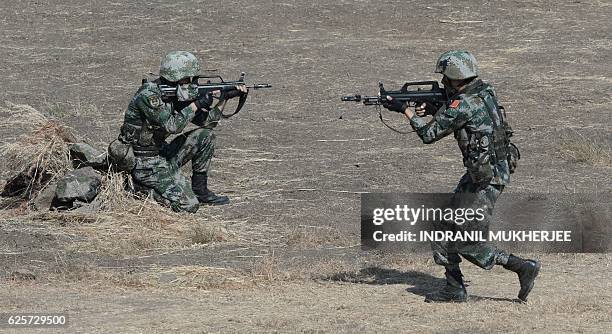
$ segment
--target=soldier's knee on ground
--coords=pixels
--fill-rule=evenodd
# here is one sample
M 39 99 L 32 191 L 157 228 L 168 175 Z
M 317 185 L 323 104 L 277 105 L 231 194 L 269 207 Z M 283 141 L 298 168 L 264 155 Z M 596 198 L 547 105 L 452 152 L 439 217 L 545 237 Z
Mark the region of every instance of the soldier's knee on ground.
M 186 187 L 183 192 L 180 198 L 172 204 L 177 206 L 178 211 L 182 211 L 192 213 L 196 213 L 199 208 L 200 203 L 195 195 L 190 188 Z
M 163 205 L 170 207 L 174 212 L 186 212 L 195 213 L 199 207 L 199 202 L 186 179 L 180 174 L 176 174 L 171 178 L 161 179 L 157 182 L 156 187 L 152 192 L 155 200 Z
M 199 208 L 199 203 L 196 197 L 191 198 L 185 197 L 177 201 L 170 201 L 164 198 L 157 201 L 160 203 L 165 204 L 170 207 L 173 211 L 178 212 L 183 212 L 196 213 Z

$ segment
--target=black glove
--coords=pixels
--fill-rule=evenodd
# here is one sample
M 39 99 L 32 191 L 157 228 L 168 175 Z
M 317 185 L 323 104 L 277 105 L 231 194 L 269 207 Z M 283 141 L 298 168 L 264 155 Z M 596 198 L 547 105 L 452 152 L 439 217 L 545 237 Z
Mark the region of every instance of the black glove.
M 209 112 L 203 109 L 198 109 L 195 114 L 194 118 L 192 119 L 192 123 L 200 127 L 204 126 L 209 114 Z
M 213 100 L 212 93 L 206 93 L 208 94 L 201 95 L 199 96 L 195 102 L 194 102 L 197 108 L 200 109 L 209 111 L 211 107 Z
M 382 103 L 383 107 L 391 111 L 395 111 L 399 113 L 404 113 L 406 107 L 405 103 L 401 102 L 396 99 L 392 98 L 390 100 L 385 96 Z
M 221 99 L 228 100 L 237 97 L 242 96 L 244 93 L 234 87 L 230 87 L 232 88 L 227 88 L 222 91 Z
M 440 107 L 428 102 L 426 102 L 426 108 L 425 106 L 426 114 L 427 115 L 435 115 L 438 110 Z
M 415 107 L 415 111 L 418 117 L 419 116 L 435 115 L 438 110 L 441 106 L 437 106 L 429 102 L 425 102 L 422 104 L 417 104 Z M 416 109 L 420 109 L 423 104 L 425 105 L 424 110 L 421 111 L 422 112 L 424 111 L 424 115 L 419 115 L 419 113 Z

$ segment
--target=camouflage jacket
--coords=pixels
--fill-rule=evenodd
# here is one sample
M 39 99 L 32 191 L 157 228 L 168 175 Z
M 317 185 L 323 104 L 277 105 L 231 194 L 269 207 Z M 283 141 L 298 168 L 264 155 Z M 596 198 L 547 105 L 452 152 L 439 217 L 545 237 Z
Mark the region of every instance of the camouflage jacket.
M 165 144 L 165 139 L 172 134 L 181 133 L 190 122 L 202 127 L 211 129 L 215 127 L 221 117 L 221 111 L 215 107 L 208 112 L 200 110 L 194 110 L 185 102 L 182 107 L 180 103 L 163 101 L 159 87 L 156 82 L 145 82 L 136 93 L 129 104 L 125 114 L 119 140 L 137 147 L 155 147 L 159 148 Z
M 492 177 L 488 183 L 499 185 L 507 185 L 510 181 L 510 174 L 506 156 L 496 156 L 493 146 L 494 138 L 494 130 L 500 126 L 501 121 L 496 110 L 497 104 L 494 88 L 477 78 L 470 83 L 458 94 L 450 98 L 446 106 L 440 109 L 429 123 L 423 118 L 416 116 L 411 119 L 411 125 L 425 144 L 430 144 L 448 135 L 453 132 L 463 156 L 464 166 L 468 169 L 468 173 L 472 176 L 476 167 L 474 161 L 478 160 L 490 170 Z

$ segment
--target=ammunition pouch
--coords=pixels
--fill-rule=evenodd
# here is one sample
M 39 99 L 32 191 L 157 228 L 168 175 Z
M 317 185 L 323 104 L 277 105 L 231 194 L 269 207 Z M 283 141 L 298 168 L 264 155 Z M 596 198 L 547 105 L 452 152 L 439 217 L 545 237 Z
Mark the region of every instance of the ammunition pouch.
M 141 125 L 135 125 L 127 123 L 124 123 L 121 128 L 120 131 L 120 140 L 121 140 L 125 143 L 129 143 L 133 144 L 138 143 L 139 138 L 142 127 Z
M 479 184 L 484 184 L 488 183 L 493 179 L 494 173 L 492 164 L 495 158 L 491 153 L 490 137 L 486 135 L 473 134 L 469 146 L 469 150 L 467 156 L 464 160 L 464 164 L 473 182 Z
M 493 151 L 495 156 L 493 161 L 496 163 L 503 160 L 507 156 L 508 152 L 509 140 L 506 136 L 505 130 L 501 128 L 495 128 L 493 132 Z
M 514 143 L 510 143 L 509 147 L 508 148 L 508 152 L 507 159 L 509 168 L 509 172 L 512 174 L 514 173 L 516 169 L 521 156 L 518 148 Z
M 131 144 L 125 143 L 119 139 L 116 139 L 110 143 L 108 149 L 108 155 L 111 165 L 115 167 L 119 171 L 131 172 L 134 168 L 136 163 L 135 158 L 134 152 Z

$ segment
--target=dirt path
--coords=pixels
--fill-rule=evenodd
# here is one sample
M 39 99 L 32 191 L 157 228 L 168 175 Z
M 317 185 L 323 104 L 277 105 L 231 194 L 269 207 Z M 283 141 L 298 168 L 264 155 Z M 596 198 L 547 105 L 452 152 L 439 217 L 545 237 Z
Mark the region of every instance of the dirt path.
M 3 301 L 1 312 L 37 310 L 49 310 L 69 313 L 70 332 L 93 333 L 121 332 L 126 333 L 162 333 L 173 332 L 190 333 L 213 332 L 296 332 L 306 333 L 333 332 L 351 333 L 360 332 L 448 333 L 455 332 L 486 333 L 496 332 L 521 333 L 606 333 L 612 324 L 610 320 L 611 299 L 609 270 L 610 256 L 591 255 L 570 259 L 566 256 L 547 256 L 542 259 L 546 266 L 528 305 L 513 303 L 511 298 L 517 293 L 517 284 L 513 275 L 501 269 L 485 272 L 472 266 L 466 266 L 465 274 L 470 283 L 471 300 L 466 304 L 423 304 L 423 294 L 442 284 L 442 280 L 422 271 L 380 270 L 375 276 L 366 273 L 353 275 L 351 283 L 329 280 L 278 281 L 262 282 L 248 288 L 210 289 L 165 287 L 143 288 L 112 287 L 102 282 L 93 285 L 80 283 L 60 284 L 8 283 L 0 294 Z M 603 260 L 603 270 L 592 271 Z M 572 263 L 563 269 L 558 268 L 568 260 Z M 442 272 L 432 272 L 439 278 Z

